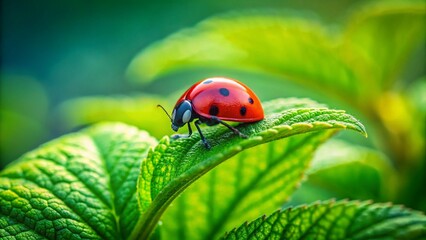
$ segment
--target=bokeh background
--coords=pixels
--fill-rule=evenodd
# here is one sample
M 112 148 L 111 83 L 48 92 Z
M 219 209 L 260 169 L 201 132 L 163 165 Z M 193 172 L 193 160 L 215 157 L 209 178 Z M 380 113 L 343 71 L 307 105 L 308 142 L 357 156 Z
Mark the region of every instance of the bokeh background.
M 0 141 L 1 151 L 0 170 L 26 152 L 49 140 L 98 121 L 123 121 L 148 130 L 157 138 L 172 133 L 167 117 L 155 106 L 160 103 L 170 110 L 177 96 L 194 82 L 205 77 L 220 75 L 238 79 L 251 86 L 263 101 L 279 97 L 306 97 L 324 103 L 333 108 L 345 109 L 365 123 L 369 134 L 369 139 L 344 133 L 338 135 L 335 144 L 342 151 L 330 155 L 330 147 L 318 154 L 317 159 L 355 162 L 351 167 L 336 166 L 313 174 L 292 201 L 304 202 L 328 197 L 369 199 L 401 203 L 416 209 L 426 210 L 425 125 L 426 100 L 425 39 L 425 1 L 316 1 L 312 0 L 292 1 L 265 0 L 227 1 L 162 0 L 154 1 L 19 1 L 3 0 L 2 4 Z

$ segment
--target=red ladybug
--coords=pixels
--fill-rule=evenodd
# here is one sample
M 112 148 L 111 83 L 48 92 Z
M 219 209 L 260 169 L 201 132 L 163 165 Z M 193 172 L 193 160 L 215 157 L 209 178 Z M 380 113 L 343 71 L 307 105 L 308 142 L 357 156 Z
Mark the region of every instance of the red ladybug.
M 171 128 L 175 131 L 187 124 L 189 132 L 188 138 L 192 133 L 190 122 L 197 119 L 194 123 L 200 135 L 202 141 L 206 148 L 211 148 L 201 131 L 199 124 L 204 123 L 210 126 L 215 125 L 220 123 L 228 128 L 241 137 L 246 138 L 248 137 L 224 121 L 243 122 L 256 122 L 262 120 L 264 117 L 263 109 L 259 99 L 250 88 L 238 81 L 226 78 L 218 77 L 206 79 L 198 82 L 188 89 L 178 100 L 174 108 L 170 118 L 172 122 Z

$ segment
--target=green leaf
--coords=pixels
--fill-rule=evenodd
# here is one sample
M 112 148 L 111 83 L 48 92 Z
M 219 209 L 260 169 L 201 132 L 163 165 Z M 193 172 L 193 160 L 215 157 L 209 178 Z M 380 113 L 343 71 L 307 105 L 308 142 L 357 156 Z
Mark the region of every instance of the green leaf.
M 272 213 L 289 198 L 300 183 L 316 149 L 319 145 L 333 135 L 335 131 L 331 130 L 298 135 L 258 146 L 247 150 L 229 159 L 203 176 L 184 191 L 169 207 L 162 218 L 161 235 L 164 239 L 173 239 L 176 235 L 180 239 L 216 239 L 228 230 L 240 224 L 248 219 L 254 219 L 266 213 Z
M 343 199 L 347 198 L 351 199 L 380 201 L 394 199 L 398 188 L 397 177 L 396 171 L 391 165 L 390 160 L 386 158 L 383 154 L 375 150 L 369 148 L 358 146 L 339 140 L 332 139 L 320 147 L 317 151 L 310 167 L 306 172 L 308 179 L 304 182 L 300 188 L 296 190 L 287 206 L 299 204 L 332 198 Z
M 332 110 L 321 107 L 309 100 L 285 99 L 278 99 L 264 103 L 265 119 L 259 122 L 250 124 L 242 124 L 237 127 L 241 132 L 249 136 L 248 140 L 239 138 L 223 126 L 208 127 L 203 130 L 204 134 L 212 146 L 212 150 L 206 150 L 200 139 L 198 133 L 189 138 L 183 138 L 172 141 L 167 137 L 163 138 L 155 149 L 149 152 L 146 160 L 141 164 L 141 177 L 138 184 L 139 199 L 142 213 L 140 220 L 131 237 L 147 238 L 150 234 L 168 205 L 189 185 L 204 174 L 227 159 L 248 148 L 275 140 L 299 134 L 328 129 L 338 129 L 347 128 L 366 134 L 365 130 L 362 124 L 351 116 L 340 110 Z
M 400 206 L 393 206 L 390 204 L 374 204 L 370 202 L 342 201 L 337 202 L 329 201 L 300 207 L 278 211 L 267 217 L 261 217 L 248 224 L 244 224 L 225 235 L 223 239 L 337 239 L 424 239 L 426 236 L 426 217 L 422 213 L 406 209 Z
M 364 108 L 371 108 L 371 100 L 383 91 L 391 89 L 410 55 L 424 40 L 425 18 L 426 13 L 423 2 L 396 2 L 383 1 L 379 3 L 368 4 L 351 12 L 342 26 L 326 25 L 317 20 L 300 14 L 272 11 L 240 11 L 207 19 L 194 27 L 180 31 L 148 47 L 135 57 L 128 69 L 128 76 L 135 81 L 146 82 L 177 71 L 212 68 L 240 70 L 278 76 L 282 79 L 299 83 L 307 88 L 318 90 L 330 96 L 339 98 L 357 107 L 361 103 Z
M 189 185 L 202 175 L 220 163 L 244 149 L 297 134 L 329 129 L 337 129 L 348 128 L 365 134 L 364 126 L 351 116 L 339 110 L 331 110 L 309 100 L 287 99 L 279 99 L 264 103 L 266 116 L 265 120 L 252 124 L 242 124 L 237 127 L 251 138 L 247 139 L 237 138 L 225 128 L 220 126 L 203 129 L 213 148 L 208 152 L 200 142 L 197 134 L 190 138 L 170 141 L 168 137 L 163 138 L 154 150 L 149 152 L 146 159 L 142 161 L 149 148 L 157 143 L 147 133 L 122 124 L 101 124 L 74 134 L 67 135 L 43 146 L 36 150 L 27 154 L 0 173 L 0 223 L 2 227 L 1 237 L 28 236 L 54 238 L 71 238 L 118 239 L 139 236 L 149 236 L 168 204 Z M 141 170 L 137 196 L 136 195 L 136 179 Z
M 176 33 L 160 42 L 149 47 L 138 55 L 131 64 L 128 71 L 130 78 L 139 81 L 148 81 L 177 70 L 204 67 L 217 67 L 260 72 L 279 76 L 302 83 L 309 83 L 310 87 L 315 86 L 321 89 L 332 89 L 332 94 L 340 94 L 354 91 L 352 82 L 355 81 L 353 72 L 339 57 L 336 53 L 332 34 L 316 20 L 303 19 L 286 13 L 280 13 L 269 11 L 250 11 L 230 14 L 211 18 L 190 29 L 186 29 Z
M 109 123 L 96 125 L 80 132 L 64 136 L 47 144 L 25 155 L 0 173 L 0 238 L 25 238 L 30 236 L 35 239 L 42 238 L 76 239 L 80 238 L 95 239 L 117 239 L 126 238 L 133 229 L 139 217 L 138 204 L 136 196 L 136 185 L 141 161 L 150 147 L 156 145 L 156 141 L 145 132 L 126 125 Z

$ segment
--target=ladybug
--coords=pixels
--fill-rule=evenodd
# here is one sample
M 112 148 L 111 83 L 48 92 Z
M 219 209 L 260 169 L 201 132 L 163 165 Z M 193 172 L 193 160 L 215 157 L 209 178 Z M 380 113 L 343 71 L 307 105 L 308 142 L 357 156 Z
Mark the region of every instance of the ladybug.
M 190 122 L 197 119 L 194 123 L 199 133 L 204 146 L 210 150 L 210 146 L 205 138 L 199 126 L 202 122 L 210 126 L 215 125 L 220 123 L 225 126 L 236 134 L 243 138 L 247 138 L 247 136 L 234 127 L 223 121 L 242 122 L 247 123 L 261 121 L 264 117 L 264 112 L 260 101 L 251 89 L 242 83 L 236 80 L 220 77 L 215 77 L 202 80 L 196 83 L 187 90 L 177 101 L 171 116 L 167 112 L 161 105 L 157 105 L 166 112 L 172 123 L 171 128 L 175 131 L 187 124 L 189 132 L 188 138 L 192 133 Z M 181 137 L 181 135 L 174 135 L 175 139 Z

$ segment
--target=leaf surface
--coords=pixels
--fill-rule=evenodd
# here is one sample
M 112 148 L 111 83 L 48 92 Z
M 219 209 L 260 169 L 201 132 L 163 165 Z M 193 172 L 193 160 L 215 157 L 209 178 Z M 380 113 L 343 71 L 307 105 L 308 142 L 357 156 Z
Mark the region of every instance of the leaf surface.
M 347 20 L 342 26 L 326 25 L 311 17 L 284 12 L 272 11 L 241 11 L 210 18 L 191 28 L 180 31 L 148 47 L 135 57 L 128 69 L 128 74 L 131 79 L 142 82 L 150 81 L 173 72 L 207 68 L 213 68 L 239 70 L 277 76 L 281 79 L 298 83 L 312 90 L 319 90 L 325 94 L 342 99 L 356 106 L 362 103 L 364 108 L 370 108 L 371 100 L 383 91 L 391 89 L 410 55 L 424 41 L 425 17 L 426 13 L 424 2 L 418 1 L 388 1 L 379 3 L 367 4 L 348 13 Z
M 170 239 L 177 235 L 181 239 L 216 239 L 223 235 L 226 231 L 235 227 L 248 219 L 254 219 L 266 213 L 271 213 L 280 207 L 289 198 L 300 183 L 316 149 L 319 145 L 333 135 L 336 130 L 329 130 L 298 135 L 265 144 L 245 151 L 238 154 L 215 168 L 195 182 L 176 199 L 167 210 L 162 220 L 161 235 L 165 239 Z
M 163 138 L 155 149 L 148 154 L 147 160 L 142 163 L 141 170 L 141 177 L 138 184 L 139 198 L 142 212 L 142 216 L 131 237 L 146 238 L 156 225 L 162 214 L 171 202 L 187 187 L 194 181 L 225 160 L 246 149 L 265 143 L 294 135 L 322 130 L 347 128 L 366 134 L 363 125 L 353 117 L 340 110 L 331 110 L 309 100 L 291 99 L 277 99 L 264 103 L 265 119 L 257 123 L 243 124 L 236 127 L 243 133 L 250 137 L 246 140 L 236 136 L 226 128 L 222 126 L 216 126 L 202 129 L 204 134 L 212 146 L 212 150 L 206 150 L 204 146 L 200 141 L 198 133 L 194 133 L 192 137 L 171 140 L 167 137 Z
M 329 240 L 336 239 L 424 239 L 426 236 L 426 217 L 422 213 L 406 209 L 400 206 L 394 206 L 390 204 L 374 204 L 370 202 L 344 201 L 335 202 L 333 201 L 317 203 L 308 206 L 304 206 L 278 211 L 267 217 L 261 217 L 250 223 L 242 225 L 238 228 L 233 230 L 225 235 L 223 239 L 325 239 Z
M 314 86 L 319 88 L 334 89 L 333 94 L 355 91 L 351 83 L 355 80 L 353 71 L 340 58 L 332 41 L 333 35 L 327 28 L 315 20 L 298 18 L 290 14 L 267 11 L 248 11 L 239 13 L 233 13 L 208 19 L 195 27 L 178 32 L 141 52 L 132 62 L 128 71 L 130 77 L 136 81 L 149 81 L 174 71 L 206 67 L 214 67 L 253 71 L 275 75 L 301 83 L 309 83 L 310 87 Z
M 293 194 L 290 202 L 286 203 L 286 206 L 292 206 L 320 200 L 326 200 L 331 198 L 342 199 L 372 200 L 376 202 L 395 199 L 398 185 L 397 181 L 397 174 L 390 162 L 385 156 L 376 150 L 355 145 L 341 140 L 331 139 L 321 146 L 316 152 L 310 168 L 306 172 L 308 179 Z
M 126 238 L 132 230 L 139 216 L 138 205 L 136 195 L 136 184 L 142 159 L 147 153 L 148 149 L 156 144 L 156 140 L 151 137 L 145 132 L 123 124 L 115 124 L 111 123 L 97 125 L 77 133 L 67 135 L 44 145 L 37 149 L 25 155 L 0 173 L 0 238 L 16 237 L 46 238 L 75 239 L 83 238 L 90 239 L 117 239 Z

